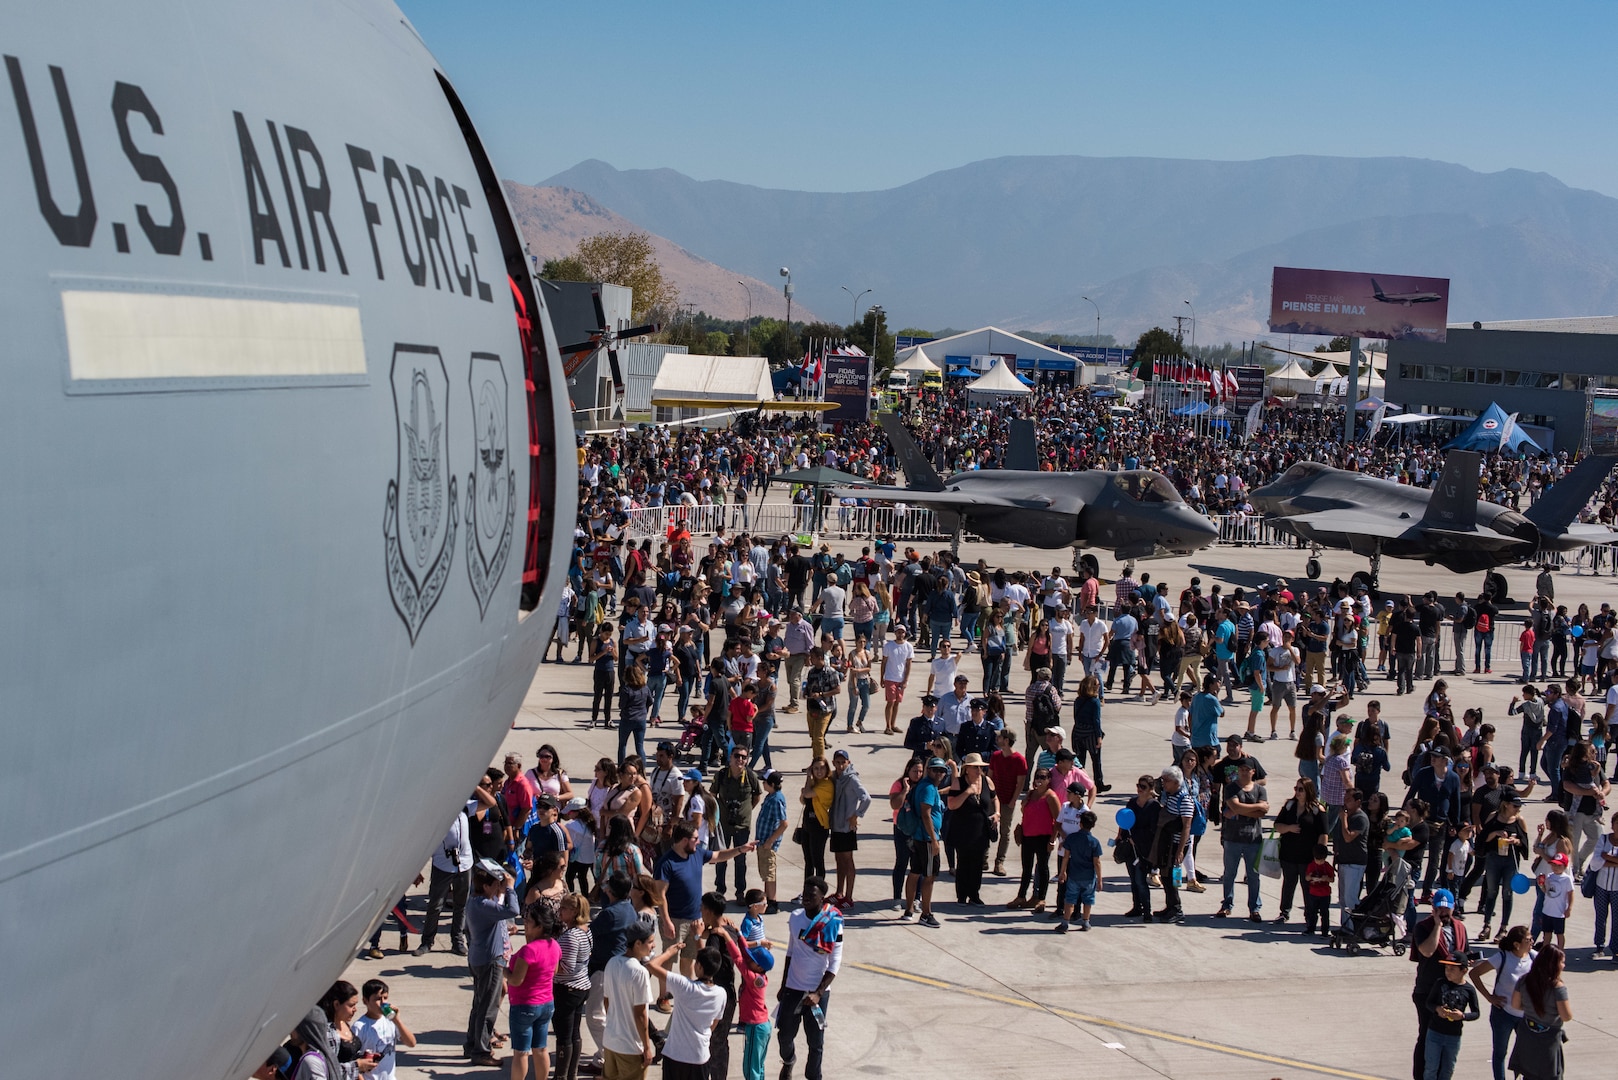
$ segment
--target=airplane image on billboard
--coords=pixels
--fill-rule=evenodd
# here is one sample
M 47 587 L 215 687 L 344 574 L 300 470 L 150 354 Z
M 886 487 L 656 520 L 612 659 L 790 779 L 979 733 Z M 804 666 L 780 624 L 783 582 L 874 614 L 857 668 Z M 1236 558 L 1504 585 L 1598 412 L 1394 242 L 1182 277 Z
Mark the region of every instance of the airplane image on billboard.
M 1274 267 L 1272 282 L 1272 305 L 1269 326 L 1271 332 L 1314 335 L 1423 340 L 1442 343 L 1445 339 L 1449 288 L 1449 279 L 1282 267 Z

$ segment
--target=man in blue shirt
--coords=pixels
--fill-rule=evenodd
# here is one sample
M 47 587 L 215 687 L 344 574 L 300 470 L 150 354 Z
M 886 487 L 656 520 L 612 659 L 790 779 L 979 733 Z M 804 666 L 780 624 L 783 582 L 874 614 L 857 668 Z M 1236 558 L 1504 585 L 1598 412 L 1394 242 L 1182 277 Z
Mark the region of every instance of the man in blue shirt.
M 1105 691 L 1111 693 L 1114 676 L 1121 668 L 1123 680 L 1123 693 L 1127 696 L 1131 690 L 1131 683 L 1134 673 L 1136 656 L 1133 640 L 1138 628 L 1137 620 L 1124 608 L 1112 622 L 1109 638 L 1108 657 L 1108 668 Z
M 920 925 L 935 928 L 940 926 L 932 911 L 932 894 L 939 868 L 940 838 L 944 805 L 938 787 L 948 777 L 948 767 L 941 758 L 934 757 L 929 760 L 923 777 L 912 786 L 907 775 L 894 802 L 895 808 L 909 808 L 908 818 L 913 818 L 910 845 L 910 865 L 905 887 L 905 904 L 901 919 L 908 922 L 914 916 L 914 906 L 919 892 L 921 908 Z
M 1221 611 L 1219 620 L 1212 631 L 1213 648 L 1216 664 L 1216 671 L 1224 688 L 1224 704 L 1234 704 L 1233 662 L 1236 630 L 1227 607 Z
M 1201 691 L 1192 698 L 1190 709 L 1191 739 L 1194 748 L 1217 748 L 1219 743 L 1218 722 L 1224 711 L 1216 692 L 1219 685 L 1218 677 L 1210 674 L 1204 677 Z
M 777 854 L 788 824 L 788 809 L 782 790 L 784 779 L 781 773 L 770 769 L 762 777 L 766 793 L 755 814 L 755 842 L 757 846 L 758 866 L 766 897 L 765 915 L 773 915 L 779 912 L 776 895 L 777 881 Z
M 654 878 L 667 883 L 661 921 L 662 945 L 666 949 L 676 944 L 681 945 L 680 962 L 682 974 L 689 978 L 701 943 L 701 899 L 703 892 L 703 866 L 710 862 L 723 862 L 756 849 L 757 840 L 716 852 L 697 846 L 695 827 L 687 822 L 681 822 L 673 828 L 671 848 L 656 861 Z

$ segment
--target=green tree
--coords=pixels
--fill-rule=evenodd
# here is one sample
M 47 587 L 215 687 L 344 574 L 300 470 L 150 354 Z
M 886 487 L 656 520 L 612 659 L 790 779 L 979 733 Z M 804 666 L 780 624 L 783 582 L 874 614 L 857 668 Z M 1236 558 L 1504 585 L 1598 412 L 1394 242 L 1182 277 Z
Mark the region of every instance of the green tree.
M 638 323 L 656 312 L 668 322 L 678 306 L 678 289 L 664 277 L 649 234 L 625 231 L 603 233 L 581 240 L 573 257 L 586 275 L 578 280 L 597 281 L 628 287 L 633 290 L 632 317 Z
M 584 264 L 574 254 L 560 258 L 546 260 L 541 269 L 540 278 L 553 281 L 571 281 L 578 282 L 592 280 L 587 274 Z
M 1351 342 L 1349 337 L 1340 335 L 1332 338 L 1327 344 L 1315 346 L 1314 351 L 1318 353 L 1331 352 L 1345 352 L 1350 350 Z
M 1139 336 L 1134 347 L 1134 360 L 1139 378 L 1148 381 L 1152 378 L 1153 364 L 1156 360 L 1180 359 L 1187 355 L 1182 343 L 1175 335 L 1160 327 L 1153 327 Z
M 897 330 L 896 334 L 900 336 L 919 337 L 926 338 L 936 336 L 930 331 L 913 327 L 907 327 Z

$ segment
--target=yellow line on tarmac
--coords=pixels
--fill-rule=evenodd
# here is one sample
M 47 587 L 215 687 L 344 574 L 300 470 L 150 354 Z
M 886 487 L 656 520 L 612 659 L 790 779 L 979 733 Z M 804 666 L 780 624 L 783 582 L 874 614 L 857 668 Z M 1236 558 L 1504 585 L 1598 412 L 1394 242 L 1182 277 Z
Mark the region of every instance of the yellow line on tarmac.
M 1043 1012 L 1067 1019 L 1247 1059 L 1338 1077 L 1344 1080 L 1384 1080 L 1375 1076 L 1250 1050 L 1046 1005 L 1027 999 L 998 994 L 958 984 L 870 964 L 855 963 L 850 966 L 860 970 L 938 989 L 1021 1008 Z

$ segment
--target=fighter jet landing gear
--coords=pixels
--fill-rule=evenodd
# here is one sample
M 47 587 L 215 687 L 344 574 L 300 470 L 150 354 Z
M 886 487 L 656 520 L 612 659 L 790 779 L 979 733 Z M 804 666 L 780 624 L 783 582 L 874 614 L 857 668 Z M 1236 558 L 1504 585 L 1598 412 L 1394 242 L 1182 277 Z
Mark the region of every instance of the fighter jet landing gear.
M 1350 586 L 1356 588 L 1362 585 L 1374 596 L 1378 593 L 1380 568 L 1382 556 L 1378 548 L 1370 558 L 1370 567 L 1368 571 L 1358 571 L 1351 575 Z
M 1100 579 L 1099 563 L 1095 556 L 1075 548 L 1072 566 L 1075 571 L 1085 571 L 1093 578 Z
M 1322 548 L 1317 544 L 1310 544 L 1310 555 L 1305 564 L 1305 573 L 1309 580 L 1316 580 L 1321 576 L 1322 568 L 1319 558 Z

